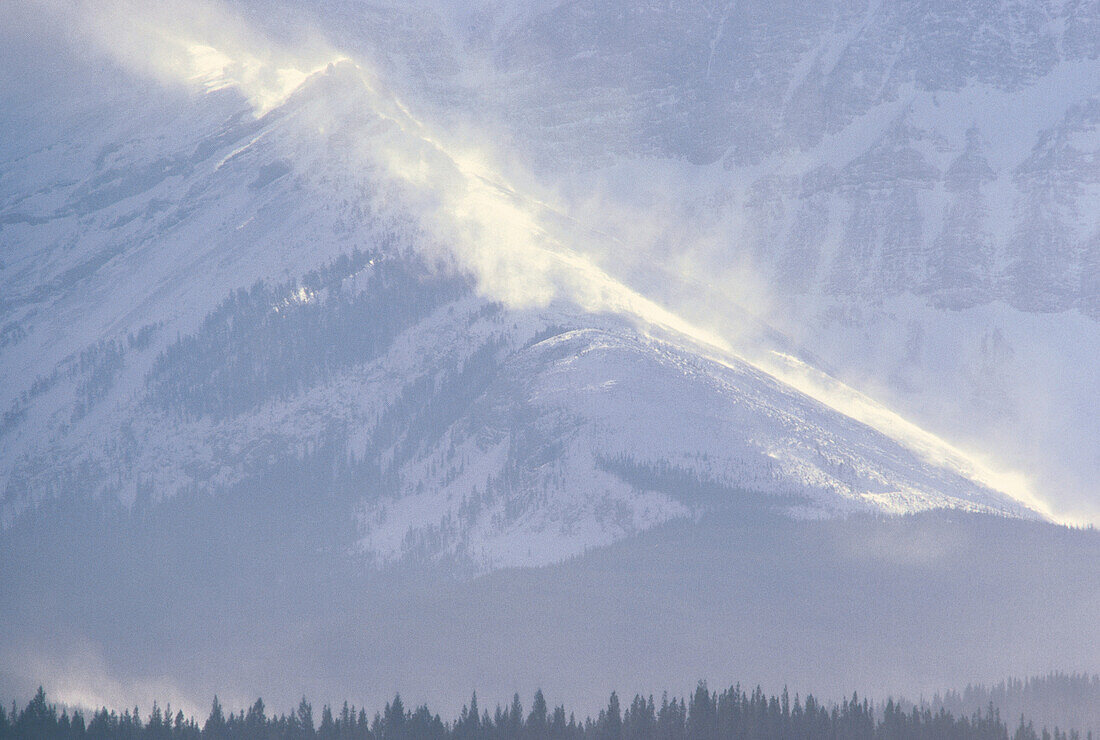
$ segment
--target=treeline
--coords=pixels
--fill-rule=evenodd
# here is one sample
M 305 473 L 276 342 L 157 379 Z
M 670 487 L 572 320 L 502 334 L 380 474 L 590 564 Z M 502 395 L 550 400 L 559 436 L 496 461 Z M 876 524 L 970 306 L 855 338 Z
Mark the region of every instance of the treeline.
M 931 703 L 933 710 L 941 708 L 957 715 L 965 714 L 993 703 L 1007 717 L 1026 716 L 1038 725 L 1060 724 L 1084 731 L 1100 732 L 1100 676 L 1094 675 L 1053 672 L 1046 675 L 1022 679 L 1010 679 L 991 686 L 969 685 L 962 691 L 952 691 L 934 698 Z
M 215 696 L 209 715 L 201 724 L 194 718 L 155 704 L 144 720 L 138 708 L 120 713 L 101 709 L 87 716 L 77 709 L 71 713 L 48 702 L 42 688 L 21 711 L 14 702 L 9 712 L 0 706 L 0 739 L 69 740 L 654 740 L 697 740 L 786 738 L 804 740 L 1068 740 L 1079 737 L 1076 732 L 1038 731 L 1023 719 L 1012 733 L 993 707 L 967 717 L 957 717 L 944 709 L 914 708 L 907 711 L 891 700 L 877 712 L 869 701 L 855 695 L 839 704 L 825 705 L 811 696 L 791 698 L 786 690 L 779 696 L 766 696 L 760 688 L 748 693 L 738 686 L 712 693 L 702 682 L 688 700 L 637 696 L 624 708 L 615 692 L 597 716 L 579 721 L 561 705 L 551 709 L 540 691 L 535 694 L 530 710 L 525 711 L 517 694 L 509 707 L 497 706 L 493 712 L 479 710 L 476 693 L 455 721 L 445 722 L 425 705 L 406 710 L 399 696 L 372 716 L 345 703 L 338 711 L 324 705 L 317 719 L 305 698 L 291 713 L 269 715 L 262 699 L 242 711 L 227 713 Z

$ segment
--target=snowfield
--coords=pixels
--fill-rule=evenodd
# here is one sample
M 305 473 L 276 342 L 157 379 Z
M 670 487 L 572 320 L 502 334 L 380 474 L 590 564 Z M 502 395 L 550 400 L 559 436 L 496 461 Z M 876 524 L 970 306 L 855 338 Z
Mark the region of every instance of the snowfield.
M 57 85 L 61 140 L 8 139 L 0 184 L 4 295 L 0 333 L 0 485 L 4 526 L 44 499 L 107 496 L 126 502 L 271 484 L 281 466 L 326 470 L 317 487 L 343 490 L 356 501 L 357 551 L 378 565 L 413 557 L 463 562 L 478 570 L 553 563 L 665 523 L 764 492 L 792 516 L 817 517 L 867 511 L 898 515 L 942 507 L 1067 521 L 1080 504 L 1051 504 L 1051 491 L 1070 490 L 1096 462 L 1088 453 L 1067 455 L 1068 470 L 1038 453 L 1065 439 L 1065 432 L 1032 425 L 1035 412 L 1007 389 L 1026 386 L 1078 420 L 1086 449 L 1100 438 L 1080 392 L 1094 384 L 1095 321 L 1090 284 L 1090 205 L 1095 199 L 1095 57 L 1079 51 L 1006 81 L 985 67 L 941 90 L 926 80 L 887 82 L 880 102 L 858 95 L 819 132 L 747 161 L 732 129 L 724 152 L 693 165 L 661 147 L 594 159 L 568 145 L 570 133 L 537 117 L 512 125 L 515 143 L 550 130 L 531 158 L 563 157 L 569 173 L 558 193 L 455 133 L 466 103 L 447 111 L 446 85 L 488 93 L 460 74 L 399 73 L 391 56 L 371 68 L 360 45 L 316 44 L 307 51 L 264 41 L 260 30 L 199 20 L 184 30 L 172 65 L 154 56 L 146 69 L 131 58 L 149 40 L 133 35 L 109 50 L 102 81 L 81 99 Z M 1032 258 L 1017 250 L 1036 176 L 1070 200 L 1067 263 L 1032 265 L 1050 303 L 1036 303 L 1012 286 Z M 836 84 L 876 21 L 870 17 L 803 48 L 776 104 L 789 112 L 806 103 L 807 86 Z M 587 77 L 565 92 L 542 79 L 547 65 L 512 48 L 550 18 L 531 11 L 500 30 L 503 95 L 522 104 L 531 90 L 552 89 L 559 112 L 591 104 Z M 666 215 L 701 238 L 680 257 L 653 252 L 667 237 L 623 230 L 659 185 L 682 203 Z M 699 274 L 723 250 L 752 273 L 771 304 L 747 311 L 752 289 L 724 291 L 726 276 Z M 570 194 L 589 186 L 605 195 L 611 182 L 623 198 L 602 223 Z M 739 74 L 725 64 L 727 13 L 709 40 L 705 78 Z M 40 120 L 48 106 L 16 86 L 7 120 Z M 592 70 L 621 60 L 587 51 L 566 64 Z M 1079 358 L 1032 374 L 1039 338 L 1047 355 Z M 592 130 L 621 125 L 584 111 L 577 124 Z M 1011 138 L 989 135 L 1005 116 L 1021 120 Z M 1037 428 L 1030 446 L 1011 436 L 1020 425 Z M 646 137 L 663 124 L 659 116 L 636 123 Z M 695 37 L 694 19 L 667 31 Z M 387 82 L 405 80 L 409 101 Z M 671 85 L 691 88 L 693 70 Z M 168 22 L 149 10 L 151 28 Z

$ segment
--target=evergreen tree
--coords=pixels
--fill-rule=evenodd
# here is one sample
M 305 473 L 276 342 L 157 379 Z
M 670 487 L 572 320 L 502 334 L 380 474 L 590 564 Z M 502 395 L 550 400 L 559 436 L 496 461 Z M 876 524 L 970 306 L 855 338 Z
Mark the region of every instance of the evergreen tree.
M 616 692 L 612 692 L 607 709 L 602 710 L 596 724 L 596 740 L 622 740 L 622 719 L 619 700 Z
M 384 708 L 381 731 L 375 733 L 384 740 L 397 740 L 405 737 L 404 728 L 406 717 L 405 710 L 399 694 L 396 694 L 392 704 L 387 704 Z
M 302 738 L 313 738 L 315 735 L 311 704 L 303 697 L 300 702 L 297 711 L 297 722 L 299 731 Z
M 1033 726 L 1029 721 L 1025 726 L 1024 716 L 1021 716 L 1019 725 L 1013 737 L 1013 740 L 1039 740 Z
M 662 706 L 658 714 L 658 721 L 657 736 L 659 740 L 685 740 L 685 725 L 684 721 L 685 709 L 674 697 L 670 703 L 667 693 L 663 695 Z
M 457 740 L 474 740 L 481 737 L 481 719 L 479 715 L 476 692 L 474 692 L 468 706 L 464 706 L 460 717 L 456 722 L 454 728 L 454 735 Z
M 526 722 L 526 737 L 532 740 L 549 740 L 548 708 L 544 696 L 540 688 L 535 693 L 531 710 Z
M 505 736 L 511 738 L 518 738 L 522 736 L 523 726 L 523 710 L 519 695 L 515 693 L 511 704 L 505 716 L 504 723 L 501 729 Z
M 211 711 L 203 727 L 203 736 L 204 740 L 220 740 L 228 737 L 227 732 L 227 721 L 224 715 L 222 707 L 216 695 L 215 696 L 212 703 Z
M 46 738 L 55 736 L 57 731 L 57 723 L 56 708 L 47 704 L 44 689 L 40 686 L 34 697 L 20 714 L 15 724 L 15 733 L 17 737 L 39 737 Z
M 248 738 L 260 738 L 267 728 L 267 719 L 265 713 L 265 708 L 262 698 L 258 698 L 256 702 L 249 708 L 248 713 L 245 719 L 244 728 Z
M 654 704 L 652 696 L 647 701 L 637 694 L 628 708 L 624 713 L 623 722 L 623 734 L 624 740 L 654 740 L 656 733 L 656 727 L 657 723 Z
M 687 721 L 687 735 L 690 740 L 717 740 L 717 734 L 718 730 L 717 721 L 716 698 L 709 693 L 705 682 L 699 682 L 690 704 Z
M 317 733 L 318 740 L 337 740 L 338 734 L 338 729 L 330 707 L 327 704 L 322 707 L 322 718 Z
M 554 709 L 553 716 L 550 722 L 549 731 L 549 737 L 553 740 L 563 740 L 571 735 L 571 729 L 566 720 L 566 713 L 563 705 L 560 705 Z

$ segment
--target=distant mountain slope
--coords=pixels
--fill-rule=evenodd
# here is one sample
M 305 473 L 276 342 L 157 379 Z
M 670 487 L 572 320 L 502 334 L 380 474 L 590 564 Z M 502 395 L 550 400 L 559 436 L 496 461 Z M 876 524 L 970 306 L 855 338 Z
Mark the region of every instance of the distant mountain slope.
M 547 568 L 510 568 L 467 580 L 408 564 L 382 572 L 366 569 L 339 549 L 354 533 L 321 511 L 337 492 L 305 500 L 270 486 L 211 496 L 199 491 L 129 512 L 92 506 L 42 511 L 0 537 L 0 556 L 7 569 L 0 616 L 10 628 L 0 643 L 0 687 L 8 694 L 44 682 L 60 700 L 150 704 L 155 699 L 204 712 L 214 685 L 223 701 L 241 705 L 259 693 L 271 707 L 295 707 L 302 695 L 344 696 L 358 704 L 385 701 L 398 691 L 412 703 L 434 696 L 441 709 L 460 708 L 476 688 L 479 702 L 489 706 L 535 688 L 584 708 L 588 692 L 613 686 L 622 693 L 738 680 L 829 697 L 860 687 L 860 694 L 918 697 L 991 677 L 1047 672 L 1052 665 L 1085 672 L 1098 662 L 1095 615 L 1100 591 L 1094 565 L 1100 554 L 1096 532 L 1072 531 L 1039 522 L 948 512 L 884 519 L 866 516 L 802 522 L 769 514 L 747 497 L 730 510 L 672 522 Z M 303 475 L 303 466 L 287 466 L 273 481 Z

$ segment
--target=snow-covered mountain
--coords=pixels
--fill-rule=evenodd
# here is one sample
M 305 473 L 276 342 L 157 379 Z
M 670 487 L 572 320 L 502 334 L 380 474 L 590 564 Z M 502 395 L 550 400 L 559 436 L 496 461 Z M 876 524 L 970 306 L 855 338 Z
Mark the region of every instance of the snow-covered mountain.
M 6 518 L 45 496 L 167 497 L 191 488 L 216 489 L 263 476 L 274 461 L 328 454 L 333 476 L 317 485 L 351 487 L 361 496 L 362 548 L 384 562 L 427 548 L 471 559 L 478 567 L 549 563 L 722 501 L 693 502 L 690 491 L 652 490 L 637 471 L 670 470 L 734 498 L 742 488 L 792 496 L 796 512 L 815 515 L 865 509 L 902 512 L 945 506 L 1024 514 L 1035 513 L 967 468 L 967 461 L 943 458 L 852 417 L 722 347 L 701 345 L 691 329 L 591 266 L 553 268 L 540 278 L 560 295 L 524 308 L 526 285 L 506 274 L 507 295 L 461 255 L 433 266 L 428 231 L 383 212 L 392 177 L 354 150 L 366 146 L 403 154 L 433 145 L 428 135 L 384 108 L 397 102 L 374 91 L 360 67 L 341 61 L 310 77 L 284 102 L 256 119 L 234 89 L 197 101 L 208 128 L 189 122 L 166 135 L 150 121 L 125 121 L 127 144 L 100 143 L 83 176 L 20 200 L 8 213 L 10 290 L 6 314 Z M 525 195 L 493 186 L 481 194 L 459 156 L 435 147 L 430 173 L 486 203 L 472 224 L 480 228 L 513 202 L 526 214 Z M 17 176 L 30 180 L 51 152 L 38 151 L 15 162 Z M 549 241 L 515 246 L 559 256 L 571 245 Z M 317 119 L 332 129 L 321 136 L 309 128 Z
M 1007 589 L 1036 589 L 1043 569 L 1018 564 L 1002 534 L 1040 543 L 1065 534 L 1030 522 L 1094 514 L 1100 428 L 1094 394 L 1100 380 L 1100 128 L 1100 3 L 671 3 L 606 2 L 374 5 L 331 0 L 307 11 L 258 0 L 231 6 L 44 4 L 14 14 L 0 91 L 0 537 L 16 593 L 0 613 L 27 619 L 21 637 L 49 632 L 27 614 L 31 598 L 68 593 L 67 565 L 100 548 L 118 568 L 79 576 L 111 589 L 165 533 L 164 576 L 184 583 L 157 603 L 209 604 L 207 548 L 238 570 L 222 588 L 272 599 L 315 631 L 357 636 L 354 616 L 396 598 L 388 578 L 484 575 L 473 588 L 521 622 L 509 582 L 603 583 L 603 568 L 650 568 L 646 548 L 682 539 L 684 561 L 714 569 L 726 597 L 745 593 L 747 613 L 774 604 L 774 594 L 723 579 L 722 548 L 783 569 L 785 586 L 802 588 L 798 568 L 855 567 L 864 547 L 883 572 L 948 592 L 975 625 L 989 618 L 963 566 L 986 546 L 1011 566 L 1002 584 L 996 560 L 974 568 Z M 310 612 L 297 588 L 318 562 L 331 572 L 316 589 L 346 611 Z M 1096 599 L 1089 576 L 1080 588 L 1056 579 L 1044 595 L 1078 599 L 1065 631 Z M 726 602 L 697 593 L 667 620 L 720 614 Z M 1095 544 L 1085 537 L 1043 557 L 1086 564 Z M 882 615 L 874 589 L 839 578 L 858 608 Z M 422 603 L 412 595 L 377 620 L 397 631 Z M 337 573 L 380 581 L 340 602 Z M 913 537 L 875 517 L 925 512 Z M 917 592 L 893 595 L 925 626 L 926 606 Z M 126 641 L 108 625 L 88 640 L 106 647 Z M 48 587 L 22 577 L 33 562 L 45 562 Z M 55 536 L 67 526 L 89 534 L 70 549 Z M 108 623 L 109 605 L 93 600 L 88 624 Z M 476 598 L 462 595 L 454 609 L 477 621 Z M 564 564 L 535 576 L 507 568 Z M 1022 607 L 1004 634 L 1028 622 Z M 195 624 L 163 618 L 184 633 Z M 1028 657 L 1051 647 L 1037 638 Z

